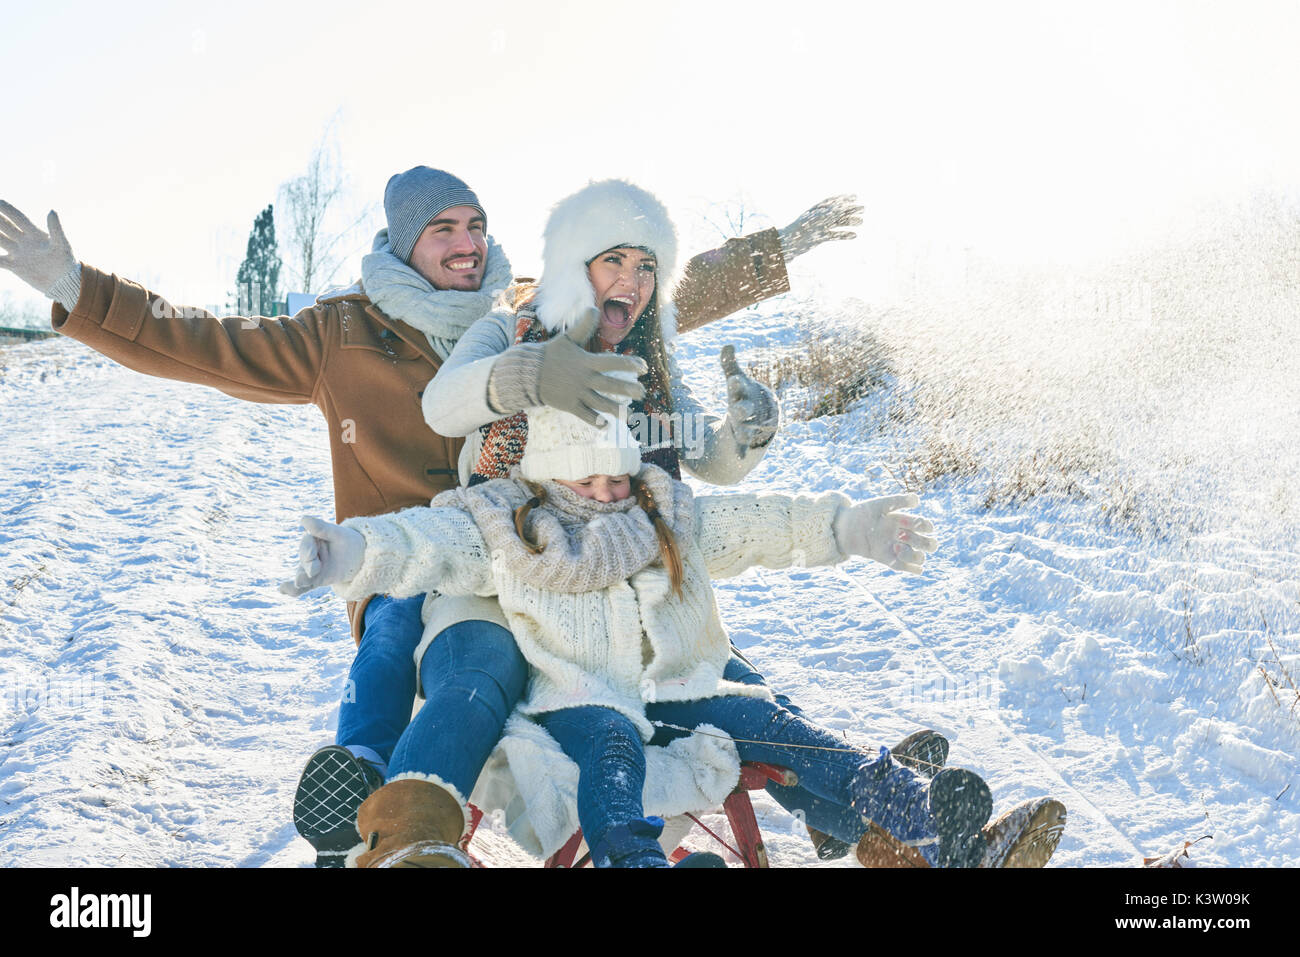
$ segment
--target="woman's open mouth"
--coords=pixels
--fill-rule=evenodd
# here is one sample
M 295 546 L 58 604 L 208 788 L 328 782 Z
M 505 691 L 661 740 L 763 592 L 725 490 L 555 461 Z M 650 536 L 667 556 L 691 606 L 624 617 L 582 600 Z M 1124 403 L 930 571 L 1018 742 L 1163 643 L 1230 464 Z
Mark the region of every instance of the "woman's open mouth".
M 615 296 L 605 301 L 602 308 L 602 313 L 605 324 L 612 329 L 621 330 L 628 328 L 631 324 L 631 316 L 634 303 L 631 297 Z

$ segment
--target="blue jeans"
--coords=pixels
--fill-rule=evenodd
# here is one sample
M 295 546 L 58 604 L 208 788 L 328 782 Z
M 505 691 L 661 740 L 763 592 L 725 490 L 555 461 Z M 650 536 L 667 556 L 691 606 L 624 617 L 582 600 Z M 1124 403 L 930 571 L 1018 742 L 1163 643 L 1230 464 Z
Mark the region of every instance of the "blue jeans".
M 424 596 L 403 599 L 375 596 L 365 610 L 363 638 L 349 673 L 350 694 L 341 702 L 336 743 L 371 748 L 389 765 L 388 775 L 411 769 L 436 774 L 469 795 L 478 772 L 499 738 L 504 721 L 522 695 L 528 669 L 509 631 L 489 622 L 464 622 L 441 632 L 424 656 L 421 675 L 427 701 L 416 719 L 421 728 L 404 741 L 400 764 L 395 763 L 395 748 L 410 724 L 416 689 L 413 655 L 423 633 L 421 614 Z M 865 833 L 865 822 L 849 808 L 820 799 L 801 785 L 787 788 L 770 782 L 766 789 L 784 809 L 802 814 L 809 825 L 853 844 Z M 725 668 L 725 679 L 747 684 L 765 684 L 764 680 L 748 663 L 733 655 Z M 797 716 L 801 711 L 784 695 L 775 695 L 777 702 Z M 464 723 L 460 705 L 467 702 L 474 719 Z
M 468 796 L 483 764 L 500 737 L 505 720 L 523 694 L 528 668 L 509 630 L 491 622 L 469 621 L 450 626 L 438 635 L 422 657 L 420 677 L 427 702 L 413 721 L 412 713 L 416 692 L 414 654 L 423 633 L 423 595 L 405 599 L 375 596 L 366 607 L 362 641 L 349 673 L 350 691 L 341 704 L 336 741 L 341 746 L 360 746 L 374 750 L 388 765 L 388 776 L 406 770 L 436 774 Z
M 934 836 L 926 805 L 926 784 L 908 770 L 892 764 L 885 750 L 876 758 L 845 747 L 841 739 L 778 704 L 758 698 L 735 696 L 646 704 L 646 718 L 691 729 L 707 722 L 733 736 L 740 759 L 778 764 L 798 773 L 802 791 L 834 807 L 843 815 L 854 815 L 853 804 L 870 809 L 873 818 L 905 840 L 923 840 Z M 647 825 L 658 820 L 645 817 L 642 802 L 646 765 L 640 735 L 630 720 L 612 709 L 589 706 L 548 713 L 537 718 L 579 768 L 578 814 L 596 866 L 645 866 L 664 857 Z M 661 729 L 649 743 L 661 745 L 686 732 Z M 866 824 L 860 817 L 855 827 L 865 833 Z
M 625 715 L 603 706 L 580 706 L 542 714 L 537 719 L 579 769 L 578 816 L 595 867 L 667 867 L 667 861 L 657 840 L 663 821 L 645 817 L 642 802 L 645 774 L 645 753 L 639 730 Z
M 336 742 L 340 746 L 360 746 L 372 749 L 387 763 L 400 736 L 409 723 L 416 693 L 416 678 L 413 656 L 423 633 L 421 611 L 424 599 L 422 595 L 404 600 L 376 595 L 368 604 L 364 613 L 362 640 L 349 672 L 348 692 L 340 705 Z
M 457 789 L 467 800 L 487 759 L 499 741 L 507 719 L 527 687 L 528 667 L 510 632 L 499 624 L 483 621 L 466 621 L 451 626 L 438 634 L 423 654 L 419 673 L 426 702 L 398 738 L 389 763 L 388 777 L 405 772 L 431 773 Z
M 801 817 L 807 825 L 853 845 L 866 833 L 867 823 L 859 814 L 850 808 L 820 798 L 803 787 L 801 783 L 792 787 L 769 782 L 765 789 L 782 808 Z M 765 679 L 747 662 L 733 653 L 724 670 L 724 678 L 729 681 L 754 685 L 766 685 Z M 774 692 L 775 701 L 789 712 L 801 716 L 802 712 L 787 696 Z M 864 761 L 873 756 L 865 751 L 860 755 Z M 840 747 L 846 746 L 841 740 Z

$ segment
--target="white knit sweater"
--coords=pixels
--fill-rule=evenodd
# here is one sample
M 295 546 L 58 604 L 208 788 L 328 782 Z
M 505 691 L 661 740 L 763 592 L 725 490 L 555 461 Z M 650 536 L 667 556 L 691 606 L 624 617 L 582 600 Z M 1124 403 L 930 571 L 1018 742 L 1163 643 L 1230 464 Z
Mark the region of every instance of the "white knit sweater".
M 678 540 L 685 573 L 681 597 L 673 594 L 666 569 L 657 562 L 602 590 L 580 593 L 545 590 L 519 578 L 503 554 L 491 555 L 469 511 L 447 506 L 409 509 L 384 516 L 351 519 L 344 523 L 365 537 L 364 564 L 350 582 L 335 587 L 340 596 L 351 601 L 374 593 L 401 597 L 425 593 L 497 595 L 519 647 L 534 672 L 521 712 L 531 715 L 579 705 L 604 705 L 620 711 L 638 724 L 647 740 L 654 732 L 643 716 L 647 701 L 688 700 L 728 694 L 770 696 L 764 687 L 722 681 L 730 644 L 717 611 L 710 579 L 737 575 L 754 566 L 826 565 L 844 560 L 831 529 L 835 513 L 847 500 L 836 492 L 818 497 L 744 494 L 694 497 L 694 528 Z M 521 500 L 532 494 L 519 485 Z
M 710 579 L 737 575 L 754 566 L 829 565 L 844 560 L 831 527 L 835 514 L 849 500 L 835 492 L 817 497 L 745 494 L 694 497 L 692 522 L 677 537 L 685 573 L 681 597 L 673 593 L 666 570 L 657 562 L 601 590 L 579 593 L 544 590 L 520 579 L 501 550 L 491 554 L 470 512 L 450 505 L 420 508 L 344 522 L 366 538 L 363 565 L 351 581 L 334 587 L 347 600 L 376 593 L 400 597 L 425 593 L 497 595 L 520 650 L 531 666 L 531 683 L 517 711 L 522 717 L 580 705 L 605 705 L 630 717 L 647 741 L 654 734 L 643 709 L 647 702 L 738 695 L 772 698 L 766 687 L 723 681 L 731 646 L 718 614 Z M 525 761 L 517 756 L 547 736 L 536 725 L 516 717 L 498 749 L 506 758 L 488 764 L 514 772 L 513 787 L 501 792 L 499 782 L 483 785 L 494 794 L 525 794 L 529 821 L 520 842 L 534 852 L 549 854 L 577 827 L 572 812 L 555 805 L 576 789 L 576 767 L 561 774 L 536 756 Z M 646 811 L 668 815 L 713 807 L 734 786 L 737 763 L 730 741 L 720 755 L 717 741 L 695 735 L 674 743 L 681 760 L 675 771 L 656 771 L 656 761 L 648 763 Z M 550 778 L 550 782 L 522 781 L 522 766 Z M 546 810 L 534 805 L 570 778 Z M 479 787 L 473 797 L 506 808 L 509 797 L 484 798 Z M 518 484 L 522 499 L 532 494 Z

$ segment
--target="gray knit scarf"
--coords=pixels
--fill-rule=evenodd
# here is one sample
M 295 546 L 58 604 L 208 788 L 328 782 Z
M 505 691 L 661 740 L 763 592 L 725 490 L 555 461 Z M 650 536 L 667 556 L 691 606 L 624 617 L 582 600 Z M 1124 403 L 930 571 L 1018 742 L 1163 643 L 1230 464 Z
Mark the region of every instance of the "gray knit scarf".
M 513 525 L 514 510 L 534 496 L 532 491 L 514 469 L 511 478 L 491 480 L 469 488 L 458 488 L 438 494 L 432 506 L 449 505 L 470 511 L 490 552 L 504 558 L 505 567 L 522 581 L 545 590 L 567 593 L 581 593 L 603 589 L 623 580 L 659 560 L 659 544 L 653 524 L 634 496 L 618 502 L 603 503 L 582 497 L 557 482 L 544 482 L 545 503 L 529 513 L 526 530 L 543 551 L 536 555 L 526 548 Z M 637 478 L 651 491 L 660 513 L 679 541 L 693 533 L 694 513 L 691 489 L 655 466 L 646 465 Z
M 496 296 L 513 282 L 512 267 L 502 248 L 489 235 L 485 275 L 479 291 L 437 290 L 427 280 L 393 253 L 387 231 L 383 229 L 376 235 L 372 252 L 362 259 L 362 285 L 368 298 L 391 318 L 403 321 L 425 333 L 435 352 L 445 360 L 470 325 L 491 310 Z

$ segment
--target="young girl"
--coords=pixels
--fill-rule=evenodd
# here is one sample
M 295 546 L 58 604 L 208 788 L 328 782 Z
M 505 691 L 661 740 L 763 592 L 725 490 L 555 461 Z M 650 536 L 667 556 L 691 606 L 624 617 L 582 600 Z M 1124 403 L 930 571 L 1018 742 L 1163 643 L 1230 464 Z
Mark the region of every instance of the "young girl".
M 772 495 L 698 496 L 654 465 L 642 464 L 637 443 L 620 421 L 597 429 L 564 412 L 542 407 L 529 412 L 527 447 L 510 477 L 440 494 L 431 507 L 345 522 L 343 526 L 304 519 L 319 548 L 297 575 L 301 588 L 332 584 L 341 596 L 426 593 L 496 595 L 531 671 L 528 689 L 473 797 L 484 812 L 502 808 L 531 848 L 549 855 L 581 824 L 596 866 L 668 866 L 658 840 L 664 816 L 716 807 L 735 784 L 740 760 L 766 761 L 792 768 L 809 792 L 874 822 L 932 866 L 977 866 L 986 856 L 983 828 L 993 807 L 987 787 L 972 771 L 948 768 L 928 781 L 894 762 L 886 748 L 874 756 L 846 749 L 842 740 L 776 704 L 766 687 L 728 682 L 723 677 L 731 646 L 719 619 L 710 582 L 757 566 L 828 565 L 855 554 L 915 572 L 935 545 L 930 523 L 899 511 L 918 502 L 911 494 L 853 504 L 837 492 L 817 497 Z M 464 862 L 454 846 L 464 832 L 466 800 L 433 769 L 392 780 L 363 803 L 357 824 L 367 847 L 358 864 Z

